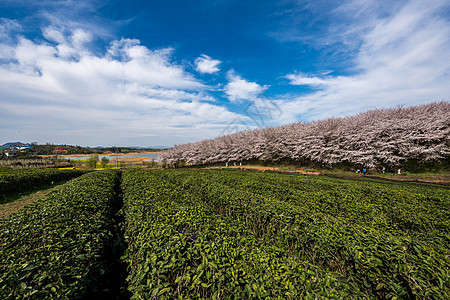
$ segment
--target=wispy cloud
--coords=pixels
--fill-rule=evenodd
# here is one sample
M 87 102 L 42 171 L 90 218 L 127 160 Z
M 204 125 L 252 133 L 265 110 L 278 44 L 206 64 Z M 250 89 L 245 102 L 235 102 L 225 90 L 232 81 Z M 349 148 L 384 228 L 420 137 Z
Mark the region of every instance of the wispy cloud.
M 267 89 L 270 87 L 266 85 L 262 86 L 254 82 L 250 82 L 238 75 L 233 71 L 228 71 L 227 76 L 228 82 L 224 89 L 225 93 L 230 101 L 235 102 L 242 100 L 252 100 Z
M 373 0 L 357 0 L 337 1 L 331 2 L 327 1 L 308 0 L 304 1 L 285 1 L 292 4 L 288 9 L 282 12 L 283 17 L 279 27 L 269 33 L 270 36 L 282 42 L 296 42 L 303 43 L 311 47 L 318 49 L 327 49 L 326 54 L 335 53 L 350 52 L 358 48 L 361 44 L 361 36 L 371 29 L 374 22 L 384 16 L 395 14 L 409 0 L 400 0 L 393 2 L 389 2 Z
M 298 120 L 300 116 L 304 119 L 318 119 L 331 116 L 340 116 L 357 112 L 370 108 L 377 107 L 393 106 L 401 104 L 415 104 L 431 101 L 448 100 L 450 93 L 450 61 L 447 56 L 450 48 L 450 22 L 438 14 L 449 6 L 443 1 L 410 1 L 393 15 L 387 17 L 379 18 L 359 28 L 370 26 L 370 30 L 361 33 L 361 45 L 354 60 L 349 62 L 356 71 L 356 75 L 346 76 L 313 76 L 309 77 L 296 73 L 290 74 L 286 76 L 292 84 L 310 85 L 320 87 L 319 91 L 295 99 L 291 101 L 280 101 L 280 105 L 285 113 L 284 117 L 290 116 L 283 122 L 292 122 Z
M 13 20 L 5 18 L 0 18 L 0 41 L 3 41 L 3 43 L 11 42 L 11 34 L 12 32 L 16 32 L 21 30 L 21 25 L 15 20 Z
M 308 76 L 301 74 L 289 74 L 284 77 L 290 80 L 290 84 L 293 85 L 303 85 L 320 86 L 328 84 L 329 82 L 325 79 L 313 76 Z
M 18 13 L 23 16 L 17 20 L 21 27 L 26 30 L 33 31 L 40 28 L 52 27 L 65 34 L 69 34 L 75 29 L 79 29 L 85 32 L 95 33 L 95 37 L 107 41 L 115 38 L 115 33 L 119 26 L 127 23 L 130 20 L 113 20 L 102 16 L 100 11 L 111 2 L 109 1 L 75 0 L 62 0 L 58 1 L 52 0 L 30 1 L 26 0 L 2 0 L 2 4 L 9 9 L 13 8 L 24 13 Z
M 196 58 L 195 62 L 196 68 L 198 72 L 203 73 L 211 74 L 220 71 L 218 67 L 221 62 L 220 60 L 216 60 L 204 54 L 197 58 Z

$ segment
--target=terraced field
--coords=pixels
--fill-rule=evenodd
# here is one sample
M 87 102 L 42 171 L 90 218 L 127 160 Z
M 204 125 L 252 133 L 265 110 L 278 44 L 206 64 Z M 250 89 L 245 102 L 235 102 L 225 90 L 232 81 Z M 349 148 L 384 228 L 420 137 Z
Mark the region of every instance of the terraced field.
M 123 172 L 107 171 L 92 172 L 70 181 L 56 191 L 0 222 L 0 298 L 73 298 L 116 294 L 120 298 L 150 299 L 154 298 L 257 299 L 313 299 L 317 298 L 352 299 L 450 299 L 450 195 L 448 187 L 428 184 L 390 182 L 362 179 L 348 179 L 228 170 L 132 170 Z M 112 291 L 106 285 L 120 263 L 124 264 L 123 290 Z M 107 250 L 122 242 L 124 252 Z

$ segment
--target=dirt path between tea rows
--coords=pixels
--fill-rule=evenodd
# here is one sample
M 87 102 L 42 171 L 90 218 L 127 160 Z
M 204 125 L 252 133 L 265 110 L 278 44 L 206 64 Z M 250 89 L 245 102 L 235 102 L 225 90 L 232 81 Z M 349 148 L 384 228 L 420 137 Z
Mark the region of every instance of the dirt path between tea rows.
M 60 184 L 53 187 L 46 189 L 41 190 L 31 194 L 26 195 L 12 202 L 1 204 L 0 205 L 0 219 L 8 217 L 9 215 L 18 211 L 27 205 L 33 202 L 38 199 L 47 195 L 54 190 L 58 188 Z

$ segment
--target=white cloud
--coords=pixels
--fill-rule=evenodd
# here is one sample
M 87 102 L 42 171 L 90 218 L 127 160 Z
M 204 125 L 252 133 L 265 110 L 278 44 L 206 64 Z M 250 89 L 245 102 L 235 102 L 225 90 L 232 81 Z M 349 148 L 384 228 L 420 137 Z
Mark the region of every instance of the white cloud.
M 311 85 L 315 86 L 320 85 L 324 85 L 328 82 L 326 80 L 321 78 L 317 77 L 304 76 L 303 74 L 289 74 L 284 77 L 290 80 L 290 84 L 293 85 Z
M 204 54 L 195 59 L 196 68 L 198 72 L 203 73 L 211 74 L 220 71 L 218 67 L 218 65 L 222 62 L 219 60 L 215 60 L 208 56 Z
M 22 30 L 21 29 L 21 25 L 15 20 L 8 19 L 4 18 L 0 18 L 0 40 L 4 42 L 9 41 L 11 38 L 11 33 Z
M 140 44 L 138 40 L 123 39 L 112 41 L 103 56 L 90 52 L 88 46 L 93 37 L 90 33 L 80 29 L 69 33 L 58 31 L 57 25 L 43 30 L 43 34 L 50 42 L 34 41 L 22 37 L 16 42 L 1 46 L 0 55 L 4 56 L 6 63 L 0 63 L 0 118 L 5 125 L 0 128 L 0 136 L 5 140 L 15 140 L 92 145 L 134 145 L 138 146 L 161 145 L 171 145 L 176 142 L 187 142 L 215 136 L 237 116 L 225 108 L 210 103 L 215 99 L 205 94 L 206 86 L 180 66 L 172 62 L 173 48 L 152 50 Z M 9 50 L 3 51 L 7 46 Z
M 92 40 L 92 35 L 89 33 L 81 29 L 76 29 L 71 36 L 71 40 L 73 45 L 78 48 L 80 48 L 84 46 L 84 45 Z
M 60 44 L 66 44 L 67 42 L 65 37 L 61 31 L 56 28 L 52 26 L 50 26 L 43 29 L 43 34 L 45 38 L 49 41 L 51 41 Z
M 291 74 L 286 76 L 294 84 L 301 84 L 319 87 L 319 91 L 292 100 L 279 103 L 284 113 L 282 122 L 293 122 L 302 119 L 306 120 L 319 119 L 332 116 L 339 116 L 351 114 L 371 108 L 378 107 L 390 107 L 402 104 L 410 105 L 433 101 L 449 100 L 450 90 L 450 62 L 448 55 L 450 48 L 450 21 L 438 15 L 446 5 L 443 1 L 410 1 L 394 14 L 390 16 L 377 19 L 370 24 L 371 30 L 361 32 L 361 45 L 354 61 L 354 69 L 357 73 L 351 76 L 326 77 L 322 78 Z M 367 24 L 361 28 L 370 26 Z
M 235 71 L 229 71 L 227 74 L 228 83 L 225 87 L 225 92 L 227 96 L 230 101 L 235 102 L 241 100 L 251 100 L 253 99 L 270 87 L 266 85 L 262 86 L 254 82 L 250 82 L 242 78 L 238 75 L 233 72 Z

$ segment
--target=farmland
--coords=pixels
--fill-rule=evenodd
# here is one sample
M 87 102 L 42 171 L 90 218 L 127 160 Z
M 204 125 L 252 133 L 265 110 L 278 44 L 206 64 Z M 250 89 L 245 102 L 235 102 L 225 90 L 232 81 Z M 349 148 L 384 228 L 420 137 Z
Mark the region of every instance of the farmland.
M 39 169 L 0 169 L 0 203 L 10 202 L 8 197 L 18 193 L 22 193 L 44 185 L 67 180 L 84 174 L 84 171 L 76 170 Z
M 289 299 L 310 298 L 353 299 L 402 298 L 446 299 L 450 297 L 450 196 L 449 187 L 429 184 L 388 182 L 374 179 L 342 179 L 329 177 L 227 170 L 176 169 L 172 170 L 139 170 L 90 172 L 66 183 L 53 192 L 0 222 L 0 298 L 72 298 L 102 294 L 105 289 L 103 285 L 112 275 L 110 249 L 117 239 L 118 227 L 127 248 L 114 259 L 125 265 L 123 280 L 129 294 L 122 292 L 123 299 L 132 296 L 136 299 L 166 298 L 245 299 L 250 298 Z

